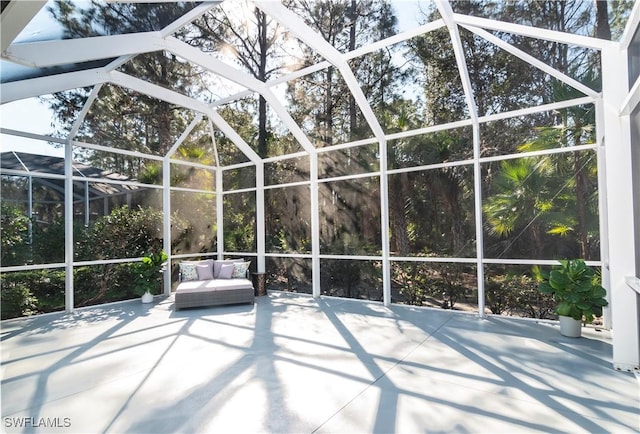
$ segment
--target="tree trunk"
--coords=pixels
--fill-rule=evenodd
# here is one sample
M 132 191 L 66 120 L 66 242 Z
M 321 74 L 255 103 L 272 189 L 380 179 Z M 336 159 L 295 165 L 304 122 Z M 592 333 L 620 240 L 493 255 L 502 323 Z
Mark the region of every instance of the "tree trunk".
M 351 0 L 351 4 L 349 10 L 349 23 L 350 27 L 349 32 L 349 51 L 353 51 L 356 47 L 356 32 L 357 10 L 357 0 Z M 356 130 L 357 124 L 356 107 L 356 103 L 352 93 L 349 91 L 349 110 L 350 128 L 349 133 L 352 141 L 354 138 L 354 134 Z
M 325 77 L 326 79 L 325 83 L 326 87 L 323 115 L 324 119 L 322 119 L 325 127 L 322 136 L 325 146 L 331 146 L 333 143 L 333 94 L 332 77 L 333 79 L 333 66 L 331 66 L 327 69 Z
M 595 0 L 596 10 L 596 36 L 600 39 L 611 40 L 611 32 L 609 23 L 608 10 L 608 5 L 606 0 Z
M 586 195 L 584 170 L 581 166 L 581 159 L 578 152 L 574 152 L 574 167 L 576 180 L 575 181 L 576 202 L 578 225 L 578 240 L 580 253 L 579 254 L 581 258 L 587 259 L 588 245 L 586 215 L 586 202 L 585 195 Z
M 587 224 L 587 202 L 586 198 L 587 192 L 587 178 L 584 172 L 583 163 L 584 159 L 580 157 L 580 152 L 573 152 L 573 162 L 575 178 L 576 209 L 578 224 L 578 232 L 579 254 L 581 258 L 587 259 L 588 249 Z M 573 136 L 574 147 L 581 145 L 581 140 L 580 136 L 582 129 L 581 119 L 576 118 L 576 124 Z
M 392 230 L 392 237 L 393 249 L 401 256 L 405 256 L 408 254 L 409 246 L 405 208 L 406 199 L 405 186 L 408 182 L 407 174 L 403 172 L 390 178 L 389 187 L 389 193 L 390 201 L 389 205 L 390 211 L 390 223 Z
M 258 80 L 265 82 L 267 78 L 266 65 L 267 67 L 267 53 L 269 46 L 267 32 L 267 21 L 264 13 L 256 7 L 255 12 L 259 29 L 259 35 L 258 40 L 259 50 L 258 57 L 259 55 Z M 265 158 L 268 156 L 267 110 L 266 101 L 262 95 L 259 96 L 259 110 L 258 114 L 259 126 L 257 151 L 260 157 Z

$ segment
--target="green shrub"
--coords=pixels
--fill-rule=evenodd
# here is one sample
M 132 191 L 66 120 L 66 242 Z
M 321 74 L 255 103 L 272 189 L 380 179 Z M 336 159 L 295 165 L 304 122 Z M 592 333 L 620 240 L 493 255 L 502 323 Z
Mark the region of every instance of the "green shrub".
M 393 279 L 397 282 L 400 287 L 399 293 L 403 297 L 403 301 L 411 305 L 422 305 L 425 300 L 427 293 L 425 289 L 426 288 L 424 264 L 418 263 L 393 263 Z
M 485 297 L 486 305 L 493 314 L 505 314 L 533 318 L 550 318 L 553 316 L 554 302 L 553 297 L 547 294 L 543 294 L 538 291 L 536 280 L 528 274 L 507 273 L 503 274 L 498 274 L 488 277 L 485 289 Z
M 6 281 L 5 276 L 7 275 L 3 275 L 3 282 L 0 294 L 1 316 L 2 320 L 30 315 L 37 313 L 36 308 L 37 300 L 25 285 Z
M 485 287 L 485 303 L 487 308 L 494 314 L 499 315 L 507 312 L 514 307 L 515 299 L 513 292 L 513 286 L 509 283 L 512 279 L 511 276 L 503 274 L 488 277 Z
M 19 316 L 63 310 L 65 306 L 65 272 L 58 270 L 32 270 L 30 271 L 25 271 L 6 273 L 2 275 L 2 290 L 4 294 L 5 289 L 20 287 L 25 288 L 33 298 L 30 302 L 33 306 L 29 307 L 28 311 Z
M 442 309 L 453 309 L 456 303 L 461 300 L 465 300 L 468 292 L 470 289 L 465 281 L 465 277 L 466 273 L 464 264 L 448 263 L 433 265 L 429 274 L 430 281 L 427 290 L 427 295 L 431 296 L 436 299 L 442 300 Z
M 28 241 L 29 243 L 28 232 L 30 219 L 24 215 L 20 208 L 1 201 L 0 206 L 0 250 L 1 254 L 0 261 L 4 266 L 17 265 L 22 265 L 28 261 L 29 249 Z

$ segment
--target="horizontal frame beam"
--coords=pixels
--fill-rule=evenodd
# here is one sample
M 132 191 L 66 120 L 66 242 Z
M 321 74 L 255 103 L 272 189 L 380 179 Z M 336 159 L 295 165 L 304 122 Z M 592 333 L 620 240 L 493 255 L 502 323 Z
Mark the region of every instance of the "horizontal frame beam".
M 78 63 L 144 53 L 161 50 L 162 40 L 159 32 L 146 32 L 142 33 L 127 33 L 127 34 L 46 41 L 16 44 L 12 45 L 3 53 L 3 57 L 15 63 L 36 68 L 40 68 Z

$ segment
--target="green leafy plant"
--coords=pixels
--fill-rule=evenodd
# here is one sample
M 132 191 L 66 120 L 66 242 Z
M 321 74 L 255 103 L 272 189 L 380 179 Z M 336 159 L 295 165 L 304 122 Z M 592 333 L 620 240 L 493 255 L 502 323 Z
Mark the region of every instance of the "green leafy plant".
M 30 219 L 23 214 L 19 207 L 2 202 L 0 205 L 0 260 L 4 266 L 15 265 L 22 265 L 28 261 L 29 245 L 28 231 Z
M 535 268 L 539 281 L 538 288 L 540 292 L 553 295 L 557 303 L 556 310 L 558 315 L 571 317 L 576 320 L 582 320 L 586 323 L 592 322 L 595 316 L 601 316 L 603 307 L 609 305 L 605 297 L 607 292 L 599 283 L 598 277 L 595 271 L 586 265 L 582 259 L 560 260 L 561 265 L 555 266 L 548 273 Z
M 1 320 L 23 316 L 26 316 L 37 313 L 37 299 L 25 285 L 13 282 L 7 284 L 6 279 L 3 283 L 2 290 L 0 293 L 0 300 Z M 3 279 L 7 276 L 6 275 L 2 275 Z
M 135 274 L 135 285 L 134 290 L 138 295 L 142 295 L 146 292 L 154 293 L 159 286 L 161 281 L 162 273 L 165 269 L 168 257 L 164 251 L 160 250 L 159 252 L 151 253 L 143 257 L 142 261 L 131 265 Z

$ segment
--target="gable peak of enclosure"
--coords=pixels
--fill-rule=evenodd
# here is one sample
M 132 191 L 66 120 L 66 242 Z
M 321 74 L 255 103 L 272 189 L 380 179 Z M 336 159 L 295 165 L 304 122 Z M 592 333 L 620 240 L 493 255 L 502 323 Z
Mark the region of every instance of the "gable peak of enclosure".
M 33 207 L 3 205 L 3 214 L 15 217 L 16 243 L 4 249 L 0 271 L 20 294 L 19 315 L 129 298 L 126 264 L 161 246 L 170 258 L 162 292 L 169 295 L 175 285 L 178 265 L 183 259 L 237 257 L 249 258 L 253 272 L 266 273 L 269 288 L 329 295 L 470 310 L 482 317 L 488 314 L 553 318 L 552 301 L 538 298 L 532 267 L 549 268 L 561 258 L 580 257 L 599 269 L 609 302 L 602 325 L 614 328 L 614 363 L 622 368 L 639 366 L 637 280 L 640 275 L 640 208 L 637 151 L 640 60 L 640 7 L 637 2 L 473 1 L 274 1 L 140 2 L 12 1 L 1 3 L 1 95 L 3 152 L 42 154 L 40 164 L 60 165 L 60 170 L 33 171 L 19 164 L 1 165 L 3 189 L 15 204 L 41 204 L 48 217 L 35 221 Z M 24 289 L 21 275 L 34 267 L 58 274 L 58 298 L 41 295 L 37 287 Z M 114 200 L 100 212 L 86 196 L 93 191 L 123 192 L 136 200 Z M 98 271 L 106 269 L 99 292 L 83 288 Z M 95 167 L 122 177 L 79 174 L 81 167 Z M 64 256 L 46 256 L 51 242 L 66 246 Z M 36 113 L 49 113 L 43 127 Z

